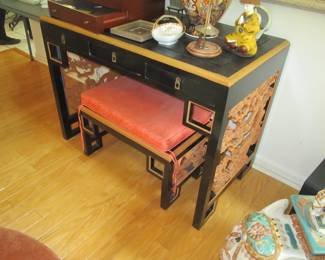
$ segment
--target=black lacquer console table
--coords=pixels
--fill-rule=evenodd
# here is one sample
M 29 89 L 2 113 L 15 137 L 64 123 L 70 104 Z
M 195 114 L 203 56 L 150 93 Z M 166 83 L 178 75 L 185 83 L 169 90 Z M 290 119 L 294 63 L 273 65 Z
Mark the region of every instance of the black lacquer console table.
M 193 223 L 194 227 L 199 229 L 214 212 L 217 200 L 220 194 L 235 177 L 241 177 L 251 166 L 267 115 L 289 48 L 289 44 L 286 40 L 266 35 L 261 38 L 258 44 L 259 50 L 256 56 L 252 58 L 240 58 L 226 51 L 221 56 L 211 59 L 196 58 L 186 52 L 185 47 L 192 39 L 184 37 L 175 45 L 170 47 L 159 46 L 153 39 L 141 44 L 108 34 L 96 34 L 71 24 L 47 17 L 41 17 L 41 24 L 43 35 L 58 113 L 64 139 L 68 139 L 77 134 L 80 129 L 72 127 L 77 121 L 77 113 L 69 113 L 64 90 L 64 81 L 61 69 L 68 66 L 67 51 L 72 52 L 83 57 L 114 69 L 119 72 L 144 82 L 185 101 L 183 124 L 207 136 L 208 140 L 206 158 L 203 168 Z M 191 117 L 194 106 L 202 106 L 214 113 L 214 119 L 209 127 L 198 123 Z M 223 36 L 231 30 L 231 26 L 219 25 L 221 33 L 219 38 L 215 40 L 221 45 Z

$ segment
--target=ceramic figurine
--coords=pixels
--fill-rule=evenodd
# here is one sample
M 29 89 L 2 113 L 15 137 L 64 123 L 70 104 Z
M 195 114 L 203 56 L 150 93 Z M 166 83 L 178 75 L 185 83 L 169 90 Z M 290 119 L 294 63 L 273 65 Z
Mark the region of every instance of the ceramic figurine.
M 325 256 L 325 225 L 324 220 L 325 212 L 324 213 L 325 206 L 325 189 L 322 189 L 316 196 L 304 195 L 292 195 L 291 200 L 293 207 L 296 213 L 297 219 L 302 230 L 304 239 L 308 242 L 307 254 L 311 255 L 320 256 Z
M 261 7 L 257 7 L 252 4 L 244 4 L 244 13 L 236 20 L 235 25 L 235 31 L 225 36 L 225 42 L 229 49 L 239 56 L 248 57 L 254 56 L 257 52 L 257 41 L 269 26 L 270 20 L 268 13 L 265 9 Z M 264 12 L 267 19 L 266 25 L 262 29 L 262 20 L 261 16 L 258 11 L 259 10 Z
M 313 204 L 312 210 L 313 208 L 313 213 L 318 216 L 320 215 L 324 215 L 325 205 L 325 189 L 319 191 L 315 197 Z
M 284 199 L 285 200 L 280 200 L 270 205 L 259 212 L 255 212 L 247 216 L 242 223 L 234 227 L 231 234 L 226 239 L 226 245 L 220 252 L 220 260 L 231 260 L 233 259 L 244 260 L 260 259 L 285 260 L 293 259 L 298 260 L 307 260 L 293 225 L 292 218 L 288 215 L 284 214 L 288 206 L 288 200 Z
M 315 231 L 319 232 L 320 233 L 325 236 L 325 189 L 324 189 L 320 191 L 319 191 L 315 197 L 315 198 L 312 204 L 312 207 L 310 207 L 310 218 L 314 227 L 315 227 Z

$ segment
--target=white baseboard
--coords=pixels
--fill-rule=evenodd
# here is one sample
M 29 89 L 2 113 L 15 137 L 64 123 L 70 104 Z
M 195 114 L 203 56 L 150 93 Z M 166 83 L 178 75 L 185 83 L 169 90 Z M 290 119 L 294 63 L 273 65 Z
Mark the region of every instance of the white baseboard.
M 256 156 L 253 166 L 256 170 L 260 171 L 271 177 L 280 181 L 298 190 L 303 186 L 304 180 L 302 177 L 298 176 L 292 172 L 289 171 L 289 170 L 282 167 L 260 156 Z

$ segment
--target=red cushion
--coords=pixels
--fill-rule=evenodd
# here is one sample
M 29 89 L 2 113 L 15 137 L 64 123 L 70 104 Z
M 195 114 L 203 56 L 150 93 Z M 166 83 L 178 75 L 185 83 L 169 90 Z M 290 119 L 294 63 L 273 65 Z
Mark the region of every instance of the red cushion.
M 169 151 L 195 132 L 182 124 L 182 119 L 184 106 L 184 102 L 176 98 L 124 76 L 122 76 L 117 79 L 88 90 L 81 94 L 81 104 L 103 117 L 114 124 L 136 136 L 161 151 Z M 206 124 L 211 116 L 210 112 L 200 109 L 194 109 L 195 119 L 202 123 Z

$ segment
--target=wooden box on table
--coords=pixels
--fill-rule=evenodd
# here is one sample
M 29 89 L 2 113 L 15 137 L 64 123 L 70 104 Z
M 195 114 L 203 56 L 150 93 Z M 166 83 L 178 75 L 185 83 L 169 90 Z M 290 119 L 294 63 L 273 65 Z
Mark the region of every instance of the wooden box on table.
M 164 13 L 164 0 L 134 0 L 130 1 L 126 0 L 82 0 L 49 0 L 49 11 L 51 16 L 56 18 L 79 26 L 96 33 L 103 33 L 106 29 L 132 21 L 139 19 L 143 19 L 150 20 L 158 17 Z

